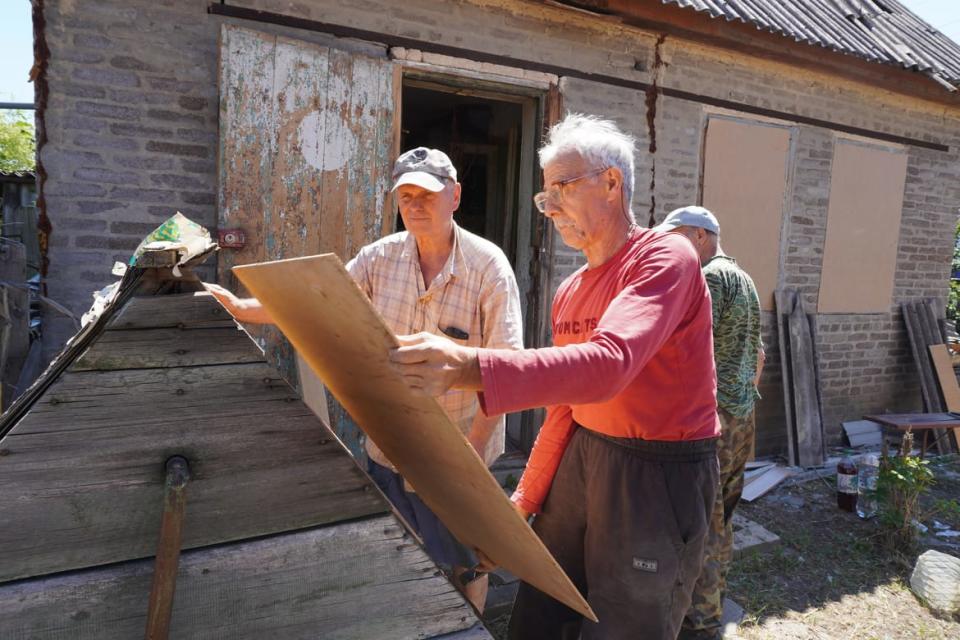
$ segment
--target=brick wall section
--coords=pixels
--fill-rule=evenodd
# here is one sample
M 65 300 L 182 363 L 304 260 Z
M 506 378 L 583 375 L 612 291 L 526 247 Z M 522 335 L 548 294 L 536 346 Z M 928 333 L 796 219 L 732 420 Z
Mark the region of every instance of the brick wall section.
M 46 0 L 50 99 L 45 116 L 50 140 L 40 155 L 49 176 L 45 189 L 52 225 L 50 295 L 79 312 L 88 307 L 90 291 L 109 282 L 112 260 L 125 258 L 144 234 L 177 209 L 211 228 L 216 225 L 217 69 L 219 19 L 206 14 L 206 0 Z M 840 421 L 871 411 L 919 408 L 917 382 L 897 305 L 905 299 L 944 297 L 960 190 L 960 119 L 956 111 L 934 110 L 909 100 L 668 38 L 662 46 L 661 85 L 897 134 L 949 143 L 950 154 L 910 148 L 893 305 L 887 314 L 819 316 L 817 320 L 825 413 L 830 440 L 838 439 Z M 643 33 L 562 9 L 508 0 L 409 1 L 361 0 L 345 3 L 316 0 L 238 0 L 233 4 L 649 82 L 650 73 L 634 69 L 637 60 L 650 65 L 655 33 Z M 579 80 L 563 79 L 565 107 L 610 116 L 639 138 L 634 210 L 642 224 L 650 219 L 650 170 L 656 163 L 655 216 L 659 222 L 670 209 L 699 200 L 700 158 L 704 123 L 710 110 L 698 104 L 660 97 L 656 119 L 657 155 L 651 158 L 643 93 Z M 781 245 L 781 283 L 800 288 L 810 311 L 815 309 L 819 288 L 835 133 L 807 126 L 795 126 Z M 764 339 L 768 347 L 768 365 L 761 387 L 759 453 L 784 450 L 782 391 L 773 314 L 765 314 Z M 583 263 L 556 238 L 552 287 Z M 318 42 L 326 36 L 246 23 L 250 26 Z
M 700 192 L 701 157 L 705 119 L 704 111 L 701 105 L 664 96 L 659 96 L 655 122 L 657 145 L 656 160 L 655 219 L 657 223 L 661 222 L 669 212 L 679 207 L 699 202 Z M 649 207 L 646 212 L 649 218 Z
M 621 87 L 616 87 L 578 79 L 564 78 L 560 84 L 566 111 L 601 115 L 614 121 L 624 131 L 635 137 L 637 150 L 645 150 L 649 147 L 643 93 Z M 639 223 L 645 224 L 648 216 L 650 197 L 649 182 L 651 159 L 649 153 L 636 153 L 635 164 L 635 187 L 631 205 Z M 551 287 L 554 291 L 563 280 L 586 262 L 582 254 L 564 245 L 559 235 L 554 231 L 553 243 L 555 256 L 551 276 Z
M 216 225 L 217 67 L 216 25 L 206 18 L 203 2 L 124 1 L 114 2 L 46 0 L 47 42 L 51 51 L 48 73 L 50 96 L 44 117 L 50 140 L 39 156 L 50 177 L 44 188 L 52 228 L 49 281 L 51 296 L 79 313 L 89 307 L 91 292 L 111 282 L 110 269 L 114 261 L 127 259 L 142 237 L 177 210 L 210 228 Z
M 53 232 L 50 240 L 49 295 L 79 314 L 91 306 L 91 293 L 117 279 L 109 274 L 114 261 L 125 261 L 143 237 L 176 211 L 211 229 L 217 227 L 218 69 L 220 19 L 207 14 L 207 0 L 45 0 L 47 41 L 51 51 L 48 73 L 50 96 L 44 117 L 50 142 L 39 154 L 49 176 L 44 189 Z M 263 25 L 263 30 L 327 45 L 333 40 L 328 36 Z M 340 47 L 383 56 L 382 48 L 347 41 Z M 205 266 L 201 272 L 212 279 L 213 266 Z

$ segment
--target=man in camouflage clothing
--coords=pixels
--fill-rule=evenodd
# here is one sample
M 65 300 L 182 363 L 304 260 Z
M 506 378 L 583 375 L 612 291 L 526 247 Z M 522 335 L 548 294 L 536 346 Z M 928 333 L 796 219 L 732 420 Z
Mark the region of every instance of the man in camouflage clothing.
M 689 206 L 672 211 L 657 229 L 681 233 L 693 243 L 699 255 L 712 300 L 714 351 L 717 379 L 718 412 L 722 428 L 718 449 L 721 483 L 704 552 L 704 565 L 679 637 L 684 640 L 716 639 L 722 637 L 721 619 L 727 572 L 732 558 L 733 544 L 732 516 L 742 494 L 745 466 L 753 447 L 755 431 L 754 404 L 758 397 L 757 386 L 764 356 L 760 334 L 761 320 L 758 294 L 750 276 L 738 266 L 733 258 L 724 254 L 719 245 L 720 224 L 709 210 L 698 206 Z

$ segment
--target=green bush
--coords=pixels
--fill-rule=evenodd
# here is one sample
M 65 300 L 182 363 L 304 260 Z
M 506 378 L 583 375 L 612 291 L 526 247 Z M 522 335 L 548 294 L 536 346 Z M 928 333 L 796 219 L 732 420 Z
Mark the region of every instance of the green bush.
M 17 110 L 0 110 L 0 172 L 12 172 L 33 171 L 35 167 L 35 155 L 36 153 L 33 121 L 25 112 Z
M 915 547 L 917 539 L 917 530 L 915 523 L 923 520 L 927 514 L 921 513 L 920 497 L 934 484 L 934 475 L 929 466 L 927 461 L 910 454 L 913 444 L 913 434 L 908 430 L 904 435 L 899 455 L 884 457 L 881 463 L 877 487 L 880 520 L 883 541 L 891 549 L 906 554 L 911 553 Z

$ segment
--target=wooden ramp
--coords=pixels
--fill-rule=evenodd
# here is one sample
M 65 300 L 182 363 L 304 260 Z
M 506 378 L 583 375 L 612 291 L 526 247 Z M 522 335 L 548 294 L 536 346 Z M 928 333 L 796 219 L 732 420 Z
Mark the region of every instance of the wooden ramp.
M 190 464 L 180 562 L 170 628 L 170 638 L 430 638 L 470 631 L 470 637 L 489 637 L 469 605 L 440 572 L 334 434 L 264 360 L 256 345 L 206 292 L 154 295 L 153 279 L 127 283 L 138 295 L 123 295 L 60 359 L 0 423 L 0 639 L 84 638 L 104 639 L 143 637 L 163 504 L 164 464 L 173 455 L 183 456 Z

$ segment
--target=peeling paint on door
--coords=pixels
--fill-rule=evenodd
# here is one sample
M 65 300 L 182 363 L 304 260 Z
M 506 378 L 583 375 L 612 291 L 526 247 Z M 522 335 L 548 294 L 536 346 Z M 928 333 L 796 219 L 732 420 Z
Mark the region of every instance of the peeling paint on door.
M 356 153 L 358 143 L 350 130 L 344 131 L 340 138 L 327 143 L 324 138 L 324 114 L 317 112 L 312 112 L 303 118 L 298 128 L 299 146 L 305 161 L 312 167 L 319 170 L 340 171 Z M 329 154 L 325 154 L 329 149 Z
M 220 252 L 218 268 L 220 282 L 236 290 L 240 286 L 229 270 L 236 265 L 333 251 L 347 262 L 360 247 L 380 237 L 382 229 L 390 229 L 384 210 L 396 140 L 394 125 L 399 77 L 392 62 L 225 24 L 221 32 L 219 184 L 219 226 L 244 229 L 248 242 L 242 250 Z M 267 329 L 261 335 L 269 358 L 289 380 L 296 380 L 296 363 L 289 346 L 276 331 Z

